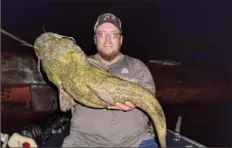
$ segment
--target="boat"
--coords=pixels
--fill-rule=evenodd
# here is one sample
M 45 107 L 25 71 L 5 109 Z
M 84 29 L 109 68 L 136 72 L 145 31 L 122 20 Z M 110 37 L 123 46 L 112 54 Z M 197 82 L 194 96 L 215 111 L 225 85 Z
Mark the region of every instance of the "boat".
M 2 131 L 6 133 L 11 134 L 14 132 L 19 132 L 23 129 L 23 125 L 28 124 L 36 124 L 40 118 L 35 115 L 41 113 L 43 114 L 52 113 L 57 110 L 57 92 L 55 88 L 51 87 L 42 75 L 37 71 L 37 67 L 35 59 L 31 54 L 20 54 L 2 53 L 2 85 L 3 91 L 1 95 L 1 99 L 3 103 L 3 99 L 8 100 L 8 103 L 2 104 Z M 167 129 L 167 147 L 182 147 L 191 148 L 193 147 L 200 148 L 207 147 L 185 136 L 181 135 L 180 130 L 182 117 L 180 116 L 177 121 L 176 128 L 175 130 Z M 11 132 L 7 126 L 9 122 L 14 122 L 15 119 L 19 122 L 23 122 L 23 124 L 17 124 L 18 128 L 11 128 Z M 17 102 L 23 104 L 22 109 L 17 111 L 16 107 Z M 28 122 L 33 120 L 31 118 L 37 118 L 35 123 Z M 14 109 L 11 107 L 9 107 L 9 102 L 13 103 Z M 12 117 L 10 119 L 5 117 Z M 32 106 L 28 106 L 29 103 Z M 31 109 L 32 107 L 33 111 Z

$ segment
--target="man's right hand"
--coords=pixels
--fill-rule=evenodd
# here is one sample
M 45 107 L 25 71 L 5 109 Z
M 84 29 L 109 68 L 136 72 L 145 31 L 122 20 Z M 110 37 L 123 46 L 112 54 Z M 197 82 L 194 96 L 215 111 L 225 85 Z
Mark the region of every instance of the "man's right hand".
M 106 108 L 108 109 L 113 109 L 125 111 L 129 111 L 135 108 L 136 106 L 133 104 L 129 102 L 124 103 L 126 104 L 116 103 L 116 106 L 110 106 Z

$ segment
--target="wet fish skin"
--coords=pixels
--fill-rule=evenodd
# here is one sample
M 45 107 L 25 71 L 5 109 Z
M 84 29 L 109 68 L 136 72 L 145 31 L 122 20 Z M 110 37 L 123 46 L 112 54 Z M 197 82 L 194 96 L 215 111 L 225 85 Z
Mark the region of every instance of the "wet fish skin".
M 43 71 L 45 72 L 49 80 L 59 88 L 60 93 L 64 93 L 83 105 L 93 108 L 105 108 L 116 103 L 124 103 L 128 101 L 136 105 L 136 107 L 144 111 L 150 117 L 152 121 L 158 137 L 161 147 L 166 147 L 166 121 L 165 116 L 163 110 L 161 106 L 155 97 L 149 91 L 142 87 L 137 83 L 130 81 L 127 79 L 117 77 L 112 75 L 107 72 L 107 67 L 102 65 L 93 59 L 89 59 L 79 46 L 76 44 L 74 39 L 69 37 L 58 34 L 56 33 L 48 32 L 40 35 L 36 40 L 34 44 L 35 48 L 35 52 L 41 61 Z

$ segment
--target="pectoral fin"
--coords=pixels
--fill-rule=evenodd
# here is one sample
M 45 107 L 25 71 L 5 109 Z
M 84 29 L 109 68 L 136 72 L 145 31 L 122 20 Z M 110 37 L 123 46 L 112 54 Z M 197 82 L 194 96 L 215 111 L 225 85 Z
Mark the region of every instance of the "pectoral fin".
M 94 86 L 87 85 L 88 88 L 96 95 L 102 100 L 110 104 L 111 105 L 115 105 L 115 104 L 114 100 L 113 100 L 108 92 L 104 90 L 93 87 Z
M 109 67 L 108 66 L 103 64 L 98 61 L 91 58 L 88 58 L 89 62 L 93 65 L 99 68 L 104 71 L 108 71 L 109 69 Z
M 60 109 L 61 111 L 66 112 L 66 111 L 71 109 L 75 104 L 75 102 L 72 97 L 69 96 L 63 89 L 59 89 L 59 95 Z

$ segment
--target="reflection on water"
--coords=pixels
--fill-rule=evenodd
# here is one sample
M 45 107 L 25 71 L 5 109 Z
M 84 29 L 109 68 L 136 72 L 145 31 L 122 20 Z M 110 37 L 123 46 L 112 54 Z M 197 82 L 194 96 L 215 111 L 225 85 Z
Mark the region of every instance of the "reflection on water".
M 182 116 L 182 120 L 181 129 L 180 133 L 185 136 L 207 146 L 211 146 L 213 147 L 220 146 L 227 147 L 232 146 L 232 98 L 229 99 L 211 100 L 186 104 L 167 104 L 163 103 L 164 110 L 166 114 L 168 127 L 172 130 L 175 130 L 175 126 L 178 116 Z

